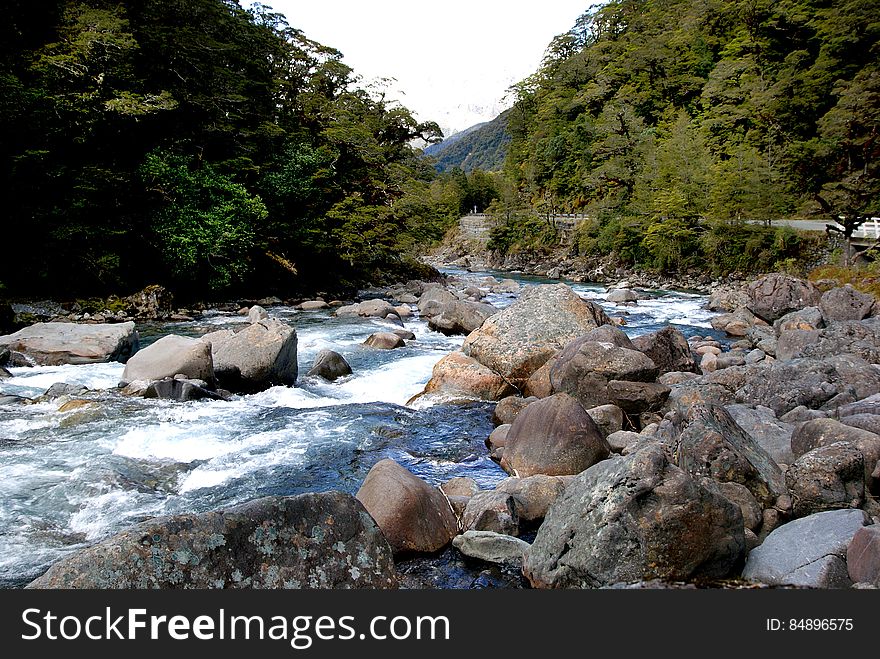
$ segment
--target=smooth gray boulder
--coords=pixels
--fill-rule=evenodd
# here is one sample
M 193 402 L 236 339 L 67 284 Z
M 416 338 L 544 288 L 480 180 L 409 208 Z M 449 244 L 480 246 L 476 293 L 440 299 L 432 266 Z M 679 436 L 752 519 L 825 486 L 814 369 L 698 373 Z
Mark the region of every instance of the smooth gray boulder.
M 247 393 L 264 390 L 274 386 L 294 386 L 298 375 L 297 352 L 297 334 L 294 328 L 280 321 L 272 319 L 259 321 L 237 331 L 223 330 L 205 335 L 201 340 L 209 344 L 218 379 L 224 387 L 233 391 Z
M 847 550 L 856 532 L 868 523 L 867 515 L 862 510 L 837 510 L 818 513 L 792 521 L 779 527 L 770 533 L 762 544 L 749 552 L 743 574 L 743 579 L 771 585 L 785 585 L 818 588 L 846 588 L 852 585 L 847 572 L 846 559 Z
M 673 581 L 728 576 L 740 562 L 745 550 L 744 526 L 740 509 L 715 492 L 707 489 L 681 469 L 670 463 L 662 446 L 653 443 L 631 455 L 603 461 L 575 477 L 551 507 L 524 561 L 523 572 L 535 588 L 597 588 L 616 583 L 629 583 L 653 579 Z
M 530 545 L 521 539 L 508 535 L 487 531 L 469 530 L 453 539 L 453 546 L 466 556 L 487 562 L 503 564 L 508 563 L 521 563 L 523 555 Z
M 737 424 L 741 428 L 780 465 L 790 465 L 796 457 L 791 451 L 791 439 L 794 428 L 793 424 L 784 422 L 778 419 L 772 409 L 760 405 L 753 408 L 745 405 L 734 404 L 725 406 L 728 412 Z
M 211 386 L 215 381 L 214 363 L 211 352 L 211 344 L 198 339 L 174 335 L 169 335 L 159 339 L 130 358 L 126 364 L 122 377 L 123 382 L 128 383 L 139 381 L 149 382 L 171 378 L 180 374 L 190 379 L 203 380 Z
M 390 546 L 364 507 L 353 496 L 337 492 L 324 492 L 288 497 L 267 497 L 215 512 L 154 518 L 61 560 L 30 584 L 28 588 L 81 589 L 161 589 L 364 588 L 396 588 L 398 581 Z
M 489 304 L 465 301 L 456 301 L 442 305 L 439 312 L 429 318 L 428 322 L 429 328 L 447 335 L 469 334 L 482 326 L 486 319 L 497 313 L 498 309 Z
M 419 299 L 417 307 L 421 316 L 429 318 L 440 313 L 445 305 L 451 304 L 459 300 L 452 292 L 438 285 L 433 285 L 426 289 Z
M 114 324 L 82 324 L 58 322 L 36 323 L 9 335 L 0 336 L 0 348 L 21 354 L 36 365 L 86 364 L 116 361 L 125 363 L 139 349 L 139 336 L 134 322 Z
M 263 307 L 258 305 L 253 305 L 248 311 L 248 321 L 251 323 L 257 323 L 263 320 L 267 320 L 269 316 L 268 312 Z

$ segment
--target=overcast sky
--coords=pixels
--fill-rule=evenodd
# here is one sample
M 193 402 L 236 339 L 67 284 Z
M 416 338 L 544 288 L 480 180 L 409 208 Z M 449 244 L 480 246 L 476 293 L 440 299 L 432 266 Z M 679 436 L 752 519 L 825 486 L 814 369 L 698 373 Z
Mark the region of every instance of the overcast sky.
M 301 29 L 308 37 L 342 51 L 345 62 L 367 81 L 379 77 L 396 78 L 395 94 L 390 95 L 415 112 L 419 120 L 435 120 L 446 130 L 456 131 L 492 118 L 505 108 L 501 101 L 508 86 L 535 72 L 546 47 L 553 37 L 568 30 L 592 2 L 588 0 L 442 0 L 431 2 L 398 0 L 264 0 L 265 4 L 286 15 L 291 26 Z

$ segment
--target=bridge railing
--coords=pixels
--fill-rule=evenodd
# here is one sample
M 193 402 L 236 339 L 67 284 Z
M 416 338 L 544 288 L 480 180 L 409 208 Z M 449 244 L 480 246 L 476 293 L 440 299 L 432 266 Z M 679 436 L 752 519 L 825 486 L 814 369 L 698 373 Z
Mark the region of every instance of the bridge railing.
M 864 223 L 853 232 L 853 237 L 858 238 L 880 239 L 880 218 L 873 217 Z

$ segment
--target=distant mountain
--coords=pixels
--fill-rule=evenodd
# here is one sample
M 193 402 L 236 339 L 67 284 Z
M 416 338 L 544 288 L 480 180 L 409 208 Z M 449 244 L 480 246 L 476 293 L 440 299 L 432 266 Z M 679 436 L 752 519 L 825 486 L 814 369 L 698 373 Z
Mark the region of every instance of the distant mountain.
M 507 131 L 509 111 L 506 111 L 491 121 L 478 124 L 453 135 L 438 144 L 432 145 L 425 149 L 425 155 L 436 159 L 435 167 L 441 172 L 458 167 L 467 172 L 476 169 L 492 171 L 500 170 L 503 164 L 510 137 Z

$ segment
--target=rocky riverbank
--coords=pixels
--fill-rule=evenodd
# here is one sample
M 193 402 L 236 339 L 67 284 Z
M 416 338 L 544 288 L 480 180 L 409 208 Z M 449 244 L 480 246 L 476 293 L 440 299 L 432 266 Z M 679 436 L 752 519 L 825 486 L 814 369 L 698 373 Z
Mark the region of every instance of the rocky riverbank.
M 672 326 L 631 338 L 614 323 L 645 294 L 630 288 L 618 289 L 620 317 L 581 297 L 564 284 L 528 286 L 513 304 L 501 310 L 483 302 L 486 290 L 515 290 L 520 284 L 486 279 L 480 287 L 410 282 L 335 312 L 379 319 L 400 330 L 407 312 L 427 318 L 438 331 L 466 335 L 462 348 L 440 359 L 416 406 L 494 399 L 496 428 L 486 439 L 486 451 L 510 476 L 487 490 L 470 478 L 454 478 L 435 488 L 395 460 L 380 460 L 369 471 L 354 499 L 330 494 L 262 501 L 225 511 L 152 520 L 60 561 L 32 586 L 89 585 L 100 587 L 390 587 L 416 584 L 399 576 L 389 557 L 402 567 L 415 556 L 454 551 L 470 559 L 521 573 L 534 588 L 598 588 L 650 582 L 706 583 L 728 578 L 763 585 L 829 588 L 880 587 L 880 313 L 873 301 L 846 287 L 823 292 L 808 282 L 773 274 L 741 288 L 718 291 L 709 304 L 724 311 L 712 323 L 729 337 L 685 336 Z M 167 367 L 142 379 L 152 385 L 182 376 L 193 385 L 217 392 L 220 371 L 246 373 L 246 361 L 218 369 L 211 341 L 192 341 L 140 351 L 127 361 L 132 373 L 146 364 Z M 339 517 L 351 520 L 348 545 L 332 544 L 333 558 L 291 564 L 288 549 L 303 548 L 305 527 L 314 556 L 321 555 Z M 165 561 L 144 563 L 140 543 L 146 529 Z M 225 541 L 231 536 L 246 538 L 265 556 L 255 566 L 248 546 Z M 258 310 L 243 332 L 270 330 Z M 266 529 L 271 529 L 272 551 L 260 551 Z M 273 366 L 286 349 L 274 350 L 275 359 L 255 360 Z M 269 386 L 274 380 L 257 377 L 251 386 Z

